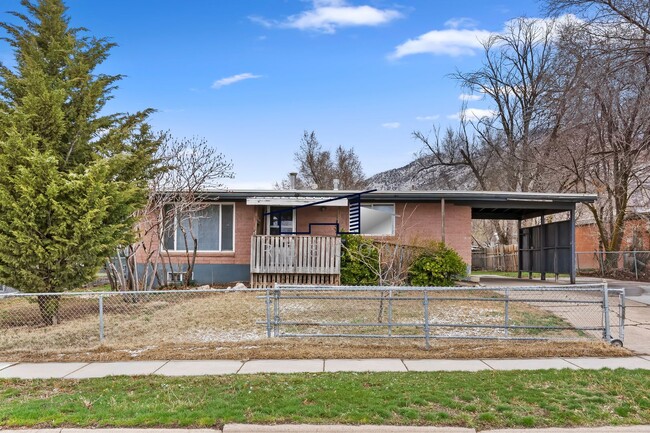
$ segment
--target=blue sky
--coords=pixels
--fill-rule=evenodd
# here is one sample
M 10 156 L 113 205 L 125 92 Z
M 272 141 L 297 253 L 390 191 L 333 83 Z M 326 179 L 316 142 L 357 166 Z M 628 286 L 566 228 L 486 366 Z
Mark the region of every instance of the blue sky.
M 409 163 L 420 147 L 410 136 L 414 130 L 429 131 L 433 124 L 444 126 L 454 123 L 453 115 L 460 110 L 462 90 L 448 75 L 457 69 L 467 71 L 477 67 L 481 59 L 477 41 L 491 32 L 499 32 L 507 21 L 520 15 L 540 17 L 540 4 L 533 0 L 459 1 L 410 0 L 406 1 L 361 0 L 190 0 L 67 0 L 72 25 L 87 27 L 94 36 L 109 36 L 117 45 L 101 71 L 126 75 L 108 108 L 113 111 L 134 111 L 147 107 L 160 110 L 150 119 L 155 128 L 169 130 L 174 136 L 201 136 L 233 161 L 236 178 L 227 184 L 234 188 L 269 187 L 295 168 L 293 156 L 304 130 L 314 130 L 324 148 L 355 147 L 367 175 Z M 19 0 L 2 0 L 2 20 L 12 20 L 4 11 L 20 10 Z M 6 62 L 12 57 L 6 43 L 0 43 L 0 60 Z M 468 100 L 468 108 L 487 109 L 486 101 Z

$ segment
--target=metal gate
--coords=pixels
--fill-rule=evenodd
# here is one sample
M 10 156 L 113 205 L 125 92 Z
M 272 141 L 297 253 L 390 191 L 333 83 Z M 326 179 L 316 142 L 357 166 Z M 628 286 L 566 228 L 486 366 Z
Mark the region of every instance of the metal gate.
M 277 284 L 262 296 L 266 303 L 266 331 L 268 337 L 388 338 L 421 339 L 427 349 L 432 339 L 550 340 L 557 341 L 590 340 L 600 339 L 622 346 L 624 337 L 625 296 L 624 289 L 609 289 L 606 284 L 561 286 L 495 287 L 414 287 L 302 286 Z

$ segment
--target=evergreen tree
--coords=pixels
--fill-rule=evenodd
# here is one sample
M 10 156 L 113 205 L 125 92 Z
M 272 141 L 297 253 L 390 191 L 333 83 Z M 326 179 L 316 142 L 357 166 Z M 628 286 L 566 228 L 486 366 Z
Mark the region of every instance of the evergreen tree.
M 21 0 L 25 13 L 12 12 L 22 25 L 0 23 L 7 35 L 2 39 L 14 49 L 15 67 L 0 65 L 0 282 L 25 292 L 40 293 L 56 293 L 75 288 L 92 280 L 105 259 L 120 245 L 125 245 L 133 239 L 134 212 L 146 202 L 146 183 L 157 166 L 153 156 L 160 142 L 145 123 L 152 110 L 146 110 L 132 114 L 105 114 L 105 107 L 122 76 L 97 73 L 96 69 L 108 56 L 113 44 L 107 40 L 86 36 L 86 29 L 70 27 L 63 0 Z M 39 304 L 44 321 L 48 324 L 55 322 L 58 306 L 57 297 L 39 296 Z

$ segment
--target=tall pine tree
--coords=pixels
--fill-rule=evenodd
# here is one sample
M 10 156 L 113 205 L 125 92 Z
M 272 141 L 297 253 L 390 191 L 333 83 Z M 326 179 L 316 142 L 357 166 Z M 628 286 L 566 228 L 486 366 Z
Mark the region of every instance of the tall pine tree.
M 146 110 L 132 114 L 105 114 L 105 105 L 111 98 L 121 75 L 107 75 L 96 72 L 98 66 L 106 60 L 114 44 L 107 40 L 86 36 L 86 29 L 70 27 L 66 8 L 62 0 L 21 0 L 25 13 L 13 12 L 21 24 L 0 23 L 7 34 L 2 40 L 14 50 L 15 66 L 0 65 L 0 282 L 26 292 L 39 293 L 56 293 L 75 288 L 92 280 L 105 259 L 119 246 L 131 241 L 135 211 L 145 203 L 147 182 L 156 166 L 153 156 L 160 142 L 145 123 L 152 110 Z M 58 301 L 57 297 L 39 296 L 39 304 L 44 321 L 50 325 L 57 319 Z

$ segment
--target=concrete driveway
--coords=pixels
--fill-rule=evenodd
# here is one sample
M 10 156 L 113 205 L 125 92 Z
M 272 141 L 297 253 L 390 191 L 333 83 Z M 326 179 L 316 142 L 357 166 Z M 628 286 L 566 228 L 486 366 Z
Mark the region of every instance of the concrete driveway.
M 626 288 L 626 309 L 624 346 L 638 355 L 650 355 L 650 284 L 644 282 L 626 281 L 588 277 L 577 277 L 577 284 L 589 284 L 607 282 L 610 288 Z M 568 279 L 561 278 L 556 283 L 551 276 L 547 281 L 541 281 L 537 279 L 530 280 L 526 278 L 521 279 L 497 276 L 480 275 L 480 284 L 486 287 L 525 286 L 554 285 L 569 285 Z

